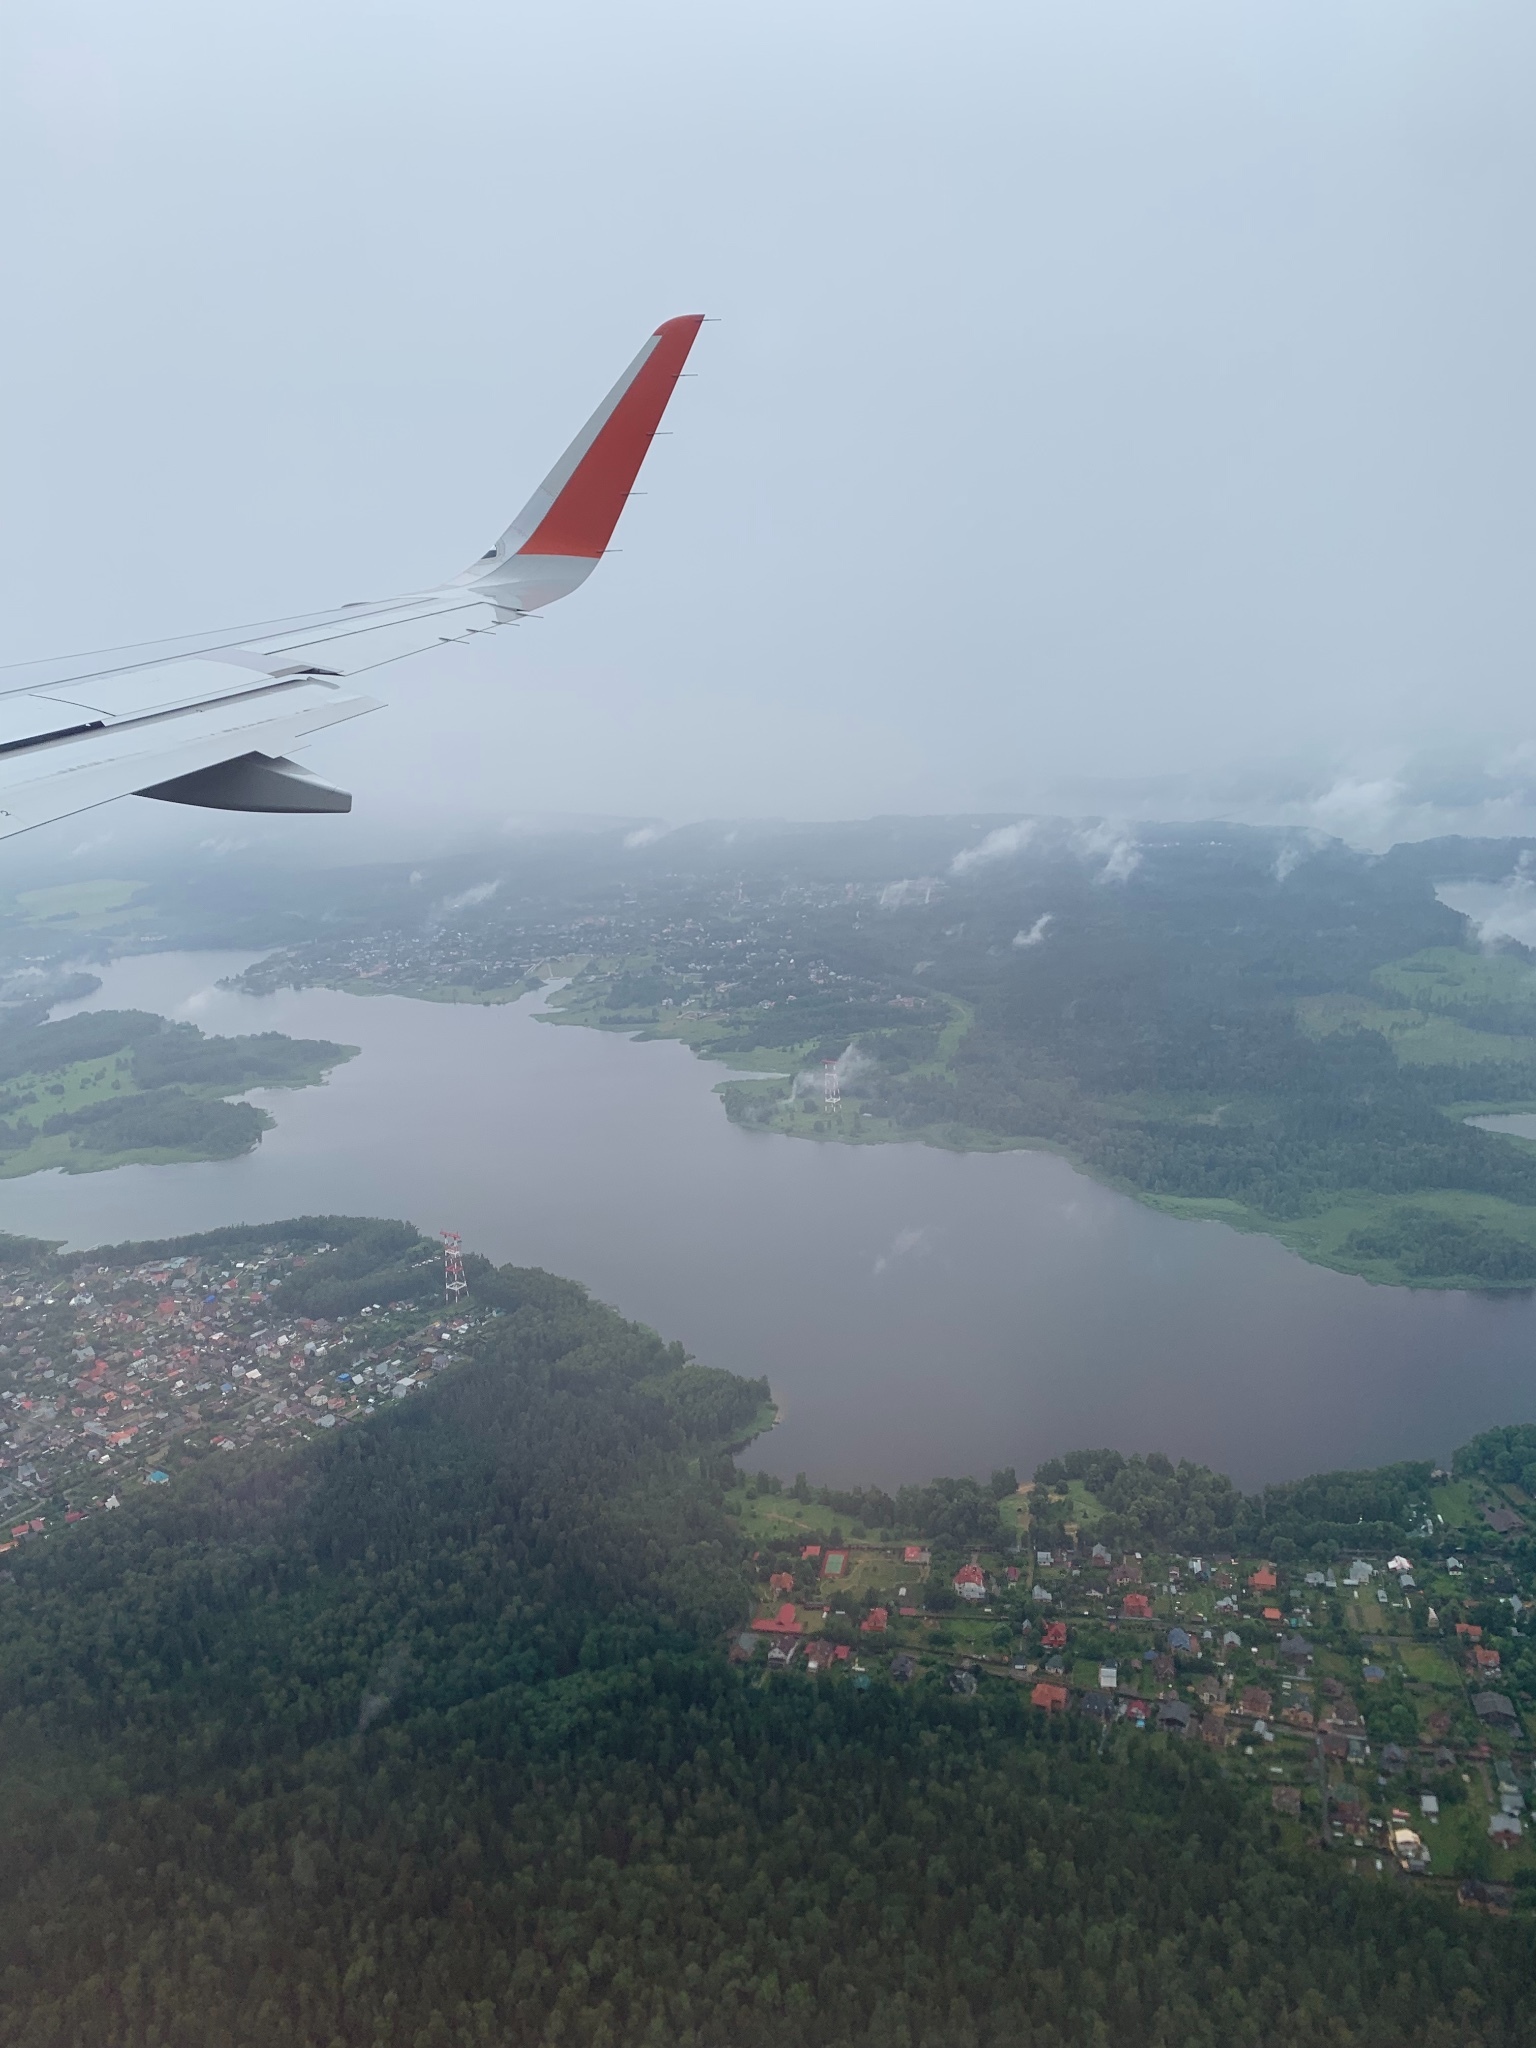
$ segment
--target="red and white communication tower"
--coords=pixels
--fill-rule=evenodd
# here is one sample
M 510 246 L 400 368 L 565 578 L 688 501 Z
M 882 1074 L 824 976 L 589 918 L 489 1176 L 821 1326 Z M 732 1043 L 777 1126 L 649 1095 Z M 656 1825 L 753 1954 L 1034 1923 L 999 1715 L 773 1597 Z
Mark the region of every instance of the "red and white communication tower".
M 440 1232 L 444 1247 L 444 1272 L 445 1294 L 448 1306 L 451 1310 L 467 1292 L 467 1281 L 464 1274 L 461 1237 L 459 1233 L 444 1230 Z
M 823 1062 L 824 1084 L 824 1109 L 828 1114 L 837 1112 L 840 1107 L 840 1091 L 838 1071 L 838 1060 L 826 1058 Z

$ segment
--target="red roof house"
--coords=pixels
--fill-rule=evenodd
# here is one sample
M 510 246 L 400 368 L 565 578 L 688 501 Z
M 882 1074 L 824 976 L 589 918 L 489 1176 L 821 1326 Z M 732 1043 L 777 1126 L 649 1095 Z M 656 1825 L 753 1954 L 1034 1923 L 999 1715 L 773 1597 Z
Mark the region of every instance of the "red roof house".
M 1277 1578 L 1273 1568 L 1267 1565 L 1262 1565 L 1250 1575 L 1248 1583 L 1255 1593 L 1271 1593 L 1277 1589 Z
M 985 1596 L 985 1575 L 981 1567 L 973 1563 L 962 1566 L 955 1574 L 952 1582 L 954 1589 L 962 1598 L 978 1601 Z
M 775 1591 L 792 1592 L 794 1585 L 793 1577 L 790 1573 L 780 1572 L 771 1575 L 768 1582 L 770 1590 Z
M 916 1545 L 909 1545 L 904 1547 L 903 1562 L 908 1564 L 927 1565 L 931 1560 L 931 1553 L 927 1548 Z
M 1040 1681 L 1032 1688 L 1031 1701 L 1034 1706 L 1049 1712 L 1065 1710 L 1068 1702 L 1067 1687 Z
M 888 1625 L 888 1612 L 886 1608 L 877 1606 L 873 1608 L 860 1624 L 861 1632 L 872 1633 L 886 1632 Z
M 801 1554 L 803 1560 L 818 1559 L 821 1555 L 821 1546 L 817 1544 L 808 1544 L 803 1547 Z
M 1059 1650 L 1066 1646 L 1068 1635 L 1066 1623 L 1057 1619 L 1049 1624 L 1043 1635 L 1043 1646 L 1048 1650 Z
M 1150 1620 L 1153 1616 L 1149 1596 L 1141 1593 L 1129 1593 L 1124 1596 L 1122 1602 L 1122 1614 L 1125 1618 Z
M 775 1616 L 755 1619 L 751 1625 L 753 1631 L 790 1634 L 800 1634 L 803 1630 L 803 1625 L 796 1617 L 796 1610 L 792 1602 L 780 1606 Z

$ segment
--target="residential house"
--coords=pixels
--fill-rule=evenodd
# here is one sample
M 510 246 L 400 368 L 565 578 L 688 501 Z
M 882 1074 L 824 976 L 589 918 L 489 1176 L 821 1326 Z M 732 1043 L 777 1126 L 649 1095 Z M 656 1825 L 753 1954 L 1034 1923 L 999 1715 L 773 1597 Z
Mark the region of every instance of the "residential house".
M 910 1682 L 916 1675 L 918 1667 L 914 1657 L 906 1653 L 900 1653 L 891 1661 L 891 1676 L 895 1682 L 903 1684 Z
M 1298 1819 L 1301 1812 L 1301 1791 L 1299 1787 L 1290 1785 L 1279 1785 L 1271 1788 L 1271 1803 L 1273 1811 Z
M 1043 1647 L 1048 1651 L 1057 1651 L 1065 1648 L 1068 1640 L 1068 1631 L 1065 1621 L 1058 1619 L 1048 1624 L 1044 1631 L 1042 1638 Z
M 1277 1587 L 1277 1576 L 1272 1566 L 1265 1564 L 1256 1569 L 1249 1577 L 1248 1582 L 1250 1588 L 1254 1593 L 1265 1594 L 1276 1592 Z
M 1483 1507 L 1482 1513 L 1484 1521 L 1493 1532 L 1500 1535 L 1514 1534 L 1524 1530 L 1525 1524 L 1521 1516 L 1510 1507 Z
M 1152 1616 L 1151 1602 L 1147 1595 L 1140 1593 L 1131 1593 L 1125 1595 L 1122 1601 L 1121 1610 L 1123 1617 L 1130 1619 L 1150 1620 Z
M 1193 1715 L 1187 1703 L 1177 1699 L 1170 1699 L 1159 1702 L 1157 1714 L 1157 1726 L 1160 1731 L 1186 1736 L 1190 1731 Z
M 1273 1711 L 1273 1701 L 1270 1692 L 1259 1686 L 1244 1687 L 1240 1700 L 1240 1710 L 1245 1715 L 1269 1719 Z
M 979 1565 L 972 1563 L 960 1567 L 954 1575 L 952 1583 L 955 1591 L 961 1598 L 979 1603 L 985 1596 L 985 1574 Z
M 860 1624 L 861 1633 L 885 1633 L 888 1628 L 888 1610 L 881 1606 L 874 1606 Z
M 775 1617 L 755 1619 L 751 1624 L 752 1630 L 761 1633 L 788 1634 L 800 1634 L 803 1630 L 803 1624 L 797 1619 L 795 1606 L 791 1602 L 779 1606 Z
M 1473 1695 L 1472 1700 L 1473 1709 L 1479 1719 L 1489 1726 L 1513 1729 L 1518 1729 L 1520 1725 L 1518 1716 L 1512 1702 L 1506 1696 L 1491 1692 L 1484 1692 Z
M 768 1582 L 770 1591 L 787 1593 L 794 1591 L 794 1580 L 792 1574 L 785 1572 L 778 1572 L 770 1575 Z
M 1064 1711 L 1068 1703 L 1068 1692 L 1066 1686 L 1042 1681 L 1034 1686 L 1031 1695 L 1031 1704 L 1048 1712 Z
M 931 1561 L 931 1553 L 928 1548 L 915 1545 L 908 1545 L 904 1547 L 903 1562 L 909 1565 L 927 1566 Z

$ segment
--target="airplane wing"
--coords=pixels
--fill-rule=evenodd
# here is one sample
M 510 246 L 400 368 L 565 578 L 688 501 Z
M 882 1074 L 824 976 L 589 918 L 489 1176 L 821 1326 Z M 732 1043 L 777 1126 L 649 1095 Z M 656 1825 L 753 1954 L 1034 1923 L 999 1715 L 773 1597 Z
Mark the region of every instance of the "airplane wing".
M 686 315 L 660 325 L 496 545 L 451 582 L 414 594 L 170 641 L 0 669 L 0 838 L 129 794 L 219 809 L 251 811 L 347 811 L 351 796 L 318 780 L 288 757 L 318 731 L 380 707 L 371 690 L 376 673 L 406 658 L 483 635 L 577 589 L 603 555 L 703 319 Z

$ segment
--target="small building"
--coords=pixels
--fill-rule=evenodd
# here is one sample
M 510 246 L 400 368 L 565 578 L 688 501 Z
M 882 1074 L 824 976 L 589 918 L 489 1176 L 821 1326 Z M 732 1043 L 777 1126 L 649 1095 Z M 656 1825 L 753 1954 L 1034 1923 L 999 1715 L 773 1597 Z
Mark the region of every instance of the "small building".
M 1482 1513 L 1486 1525 L 1496 1534 L 1507 1535 L 1522 1532 L 1526 1526 L 1521 1516 L 1510 1507 L 1483 1508 Z
M 1301 1791 L 1299 1787 L 1291 1785 L 1278 1785 L 1271 1788 L 1271 1803 L 1273 1811 L 1298 1819 L 1301 1811 Z
M 1167 1641 L 1169 1649 L 1177 1654 L 1189 1654 L 1194 1648 L 1193 1640 L 1187 1631 L 1181 1626 L 1175 1626 L 1168 1631 Z
M 1103 1664 L 1099 1667 L 1098 1676 L 1098 1682 L 1101 1689 L 1106 1692 L 1111 1694 L 1116 1690 L 1118 1679 L 1118 1667 L 1114 1664 Z
M 1421 1875 L 1429 1871 L 1430 1855 L 1417 1832 L 1403 1822 L 1398 1822 L 1395 1818 L 1387 1836 L 1391 1852 L 1401 1868 L 1410 1874 Z
M 1038 1583 L 1031 1587 L 1031 1600 L 1037 1604 L 1052 1604 L 1053 1597 L 1049 1589 Z
M 1487 1833 L 1490 1839 L 1506 1847 L 1513 1847 L 1520 1839 L 1523 1831 L 1521 1819 L 1517 1816 L 1500 1811 L 1491 1816 L 1487 1826 Z
M 1066 1686 L 1042 1681 L 1034 1686 L 1031 1695 L 1031 1704 L 1047 1712 L 1064 1711 L 1068 1703 L 1068 1692 Z
M 900 1653 L 892 1660 L 891 1675 L 894 1681 L 901 1684 L 909 1683 L 916 1675 L 918 1668 L 916 1659 L 908 1653 Z
M 1521 1724 L 1513 1704 L 1507 1696 L 1491 1692 L 1482 1692 L 1473 1696 L 1472 1705 L 1477 1717 L 1487 1725 L 1494 1727 L 1518 1730 Z
M 1476 1625 L 1465 1622 L 1458 1622 L 1453 1626 L 1456 1636 L 1466 1642 L 1474 1644 L 1481 1642 L 1482 1630 L 1481 1625 Z
M 819 1544 L 808 1544 L 802 1547 L 801 1555 L 802 1560 L 815 1560 L 821 1558 L 822 1548 Z
M 1500 1652 L 1481 1644 L 1476 1644 L 1471 1649 L 1470 1660 L 1476 1671 L 1486 1673 L 1497 1673 L 1501 1666 Z
M 1309 1641 L 1300 1635 L 1294 1633 L 1282 1638 L 1278 1646 L 1278 1655 L 1283 1659 L 1300 1667 L 1313 1658 L 1313 1647 Z
M 927 1566 L 931 1561 L 931 1553 L 928 1548 L 916 1545 L 906 1545 L 903 1552 L 903 1563 L 910 1565 Z
M 1112 1561 L 1112 1554 L 1104 1544 L 1097 1542 L 1092 1546 L 1090 1553 L 1090 1562 L 1095 1565 L 1109 1565 Z
M 1423 1792 L 1420 1796 L 1420 1806 L 1422 1815 L 1432 1821 L 1438 1821 L 1439 1813 L 1439 1803 L 1437 1795 Z
M 1249 1577 L 1248 1583 L 1252 1591 L 1261 1594 L 1273 1593 L 1277 1588 L 1277 1576 L 1272 1566 L 1265 1564 L 1256 1569 Z

